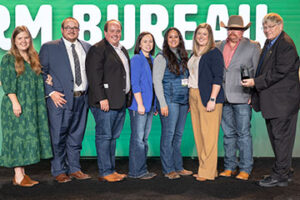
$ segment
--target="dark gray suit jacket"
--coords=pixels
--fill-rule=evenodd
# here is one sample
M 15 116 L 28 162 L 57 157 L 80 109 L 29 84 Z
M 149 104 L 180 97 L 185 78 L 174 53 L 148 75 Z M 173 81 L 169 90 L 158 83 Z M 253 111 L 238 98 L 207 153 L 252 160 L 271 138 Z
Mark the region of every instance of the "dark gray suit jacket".
M 276 41 L 266 54 L 261 67 L 260 71 L 255 79 L 255 91 L 252 96 L 252 104 L 255 111 L 262 111 L 262 114 L 265 119 L 284 117 L 297 113 L 299 109 L 300 99 L 300 92 L 299 75 L 298 71 L 299 69 L 299 57 L 293 41 L 283 30 L 282 32 Z M 269 41 L 267 39 L 263 51 L 268 45 Z

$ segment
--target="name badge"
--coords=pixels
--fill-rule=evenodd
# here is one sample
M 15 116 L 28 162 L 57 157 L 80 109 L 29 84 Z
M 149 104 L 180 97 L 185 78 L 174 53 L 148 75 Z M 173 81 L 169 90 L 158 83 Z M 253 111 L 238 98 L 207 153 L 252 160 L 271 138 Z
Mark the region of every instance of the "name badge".
M 188 86 L 188 79 L 181 79 L 181 82 L 182 86 Z
M 104 88 L 109 88 L 109 85 L 108 84 L 104 84 Z

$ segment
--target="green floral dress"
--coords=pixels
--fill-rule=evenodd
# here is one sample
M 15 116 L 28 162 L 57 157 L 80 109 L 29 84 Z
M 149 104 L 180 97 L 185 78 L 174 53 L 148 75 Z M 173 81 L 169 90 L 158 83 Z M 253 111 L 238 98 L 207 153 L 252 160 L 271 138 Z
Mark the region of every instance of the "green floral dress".
M 52 153 L 46 107 L 44 95 L 44 89 L 42 75 L 37 75 L 31 68 L 29 64 L 25 62 L 25 72 L 17 77 L 14 65 L 15 61 L 14 57 L 9 53 L 3 56 L 1 64 L 1 79 L 3 90 L 5 94 L 2 101 L 1 110 L 1 120 L 3 137 L 2 146 L 2 150 L 0 158 L 0 166 L 9 167 L 25 166 L 39 162 L 42 157 L 44 159 L 52 157 Z M 19 118 L 14 115 L 11 102 L 7 94 L 11 93 L 15 93 L 22 108 L 22 113 Z

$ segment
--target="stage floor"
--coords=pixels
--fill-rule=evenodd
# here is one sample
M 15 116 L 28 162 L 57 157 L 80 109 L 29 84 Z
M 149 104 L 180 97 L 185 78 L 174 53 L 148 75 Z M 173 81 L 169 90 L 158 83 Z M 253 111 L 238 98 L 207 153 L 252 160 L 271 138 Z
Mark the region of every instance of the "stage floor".
M 210 200 L 221 199 L 229 199 L 242 200 L 246 199 L 279 200 L 300 200 L 300 158 L 293 158 L 293 165 L 295 172 L 293 181 L 288 187 L 282 188 L 278 187 L 272 188 L 265 188 L 259 187 L 256 183 L 262 176 L 270 172 L 273 162 L 273 158 L 255 158 L 253 173 L 248 181 L 242 181 L 231 178 L 225 178 L 219 177 L 214 181 L 198 182 L 191 176 L 185 177 L 175 180 L 170 180 L 163 177 L 159 158 L 149 158 L 148 163 L 148 169 L 152 172 L 156 172 L 158 176 L 150 180 L 138 180 L 128 178 L 121 182 L 113 183 L 106 183 L 97 181 L 98 173 L 96 159 L 82 159 L 81 163 L 83 171 L 91 175 L 93 179 L 84 181 L 74 180 L 70 182 L 62 184 L 58 184 L 50 174 L 50 161 L 44 160 L 38 164 L 27 167 L 26 171 L 32 178 L 40 181 L 40 184 L 31 188 L 22 188 L 17 186 L 13 186 L 11 180 L 13 176 L 13 170 L 0 167 L 0 200 L 16 199 L 31 200 L 58 199 L 84 200 L 89 199 L 119 200 L 123 199 L 128 200 L 136 200 L 153 199 L 157 200 L 206 199 Z M 118 158 L 116 161 L 117 172 L 128 173 L 128 158 Z M 196 173 L 198 165 L 198 160 L 191 158 L 184 158 L 184 167 Z M 223 169 L 223 158 L 219 158 L 218 167 L 219 171 Z

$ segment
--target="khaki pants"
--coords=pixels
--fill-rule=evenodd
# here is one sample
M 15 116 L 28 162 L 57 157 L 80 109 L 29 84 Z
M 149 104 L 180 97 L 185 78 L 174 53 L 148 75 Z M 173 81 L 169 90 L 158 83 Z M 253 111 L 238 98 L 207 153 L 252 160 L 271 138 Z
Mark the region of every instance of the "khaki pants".
M 199 163 L 198 176 L 204 178 L 211 180 L 214 180 L 217 175 L 218 138 L 220 127 L 222 111 L 223 104 L 217 103 L 214 112 L 207 112 L 205 107 L 203 105 L 201 99 L 200 94 L 198 89 L 191 88 L 189 94 L 189 100 L 191 112 L 191 116 L 195 141 L 198 155 Z

